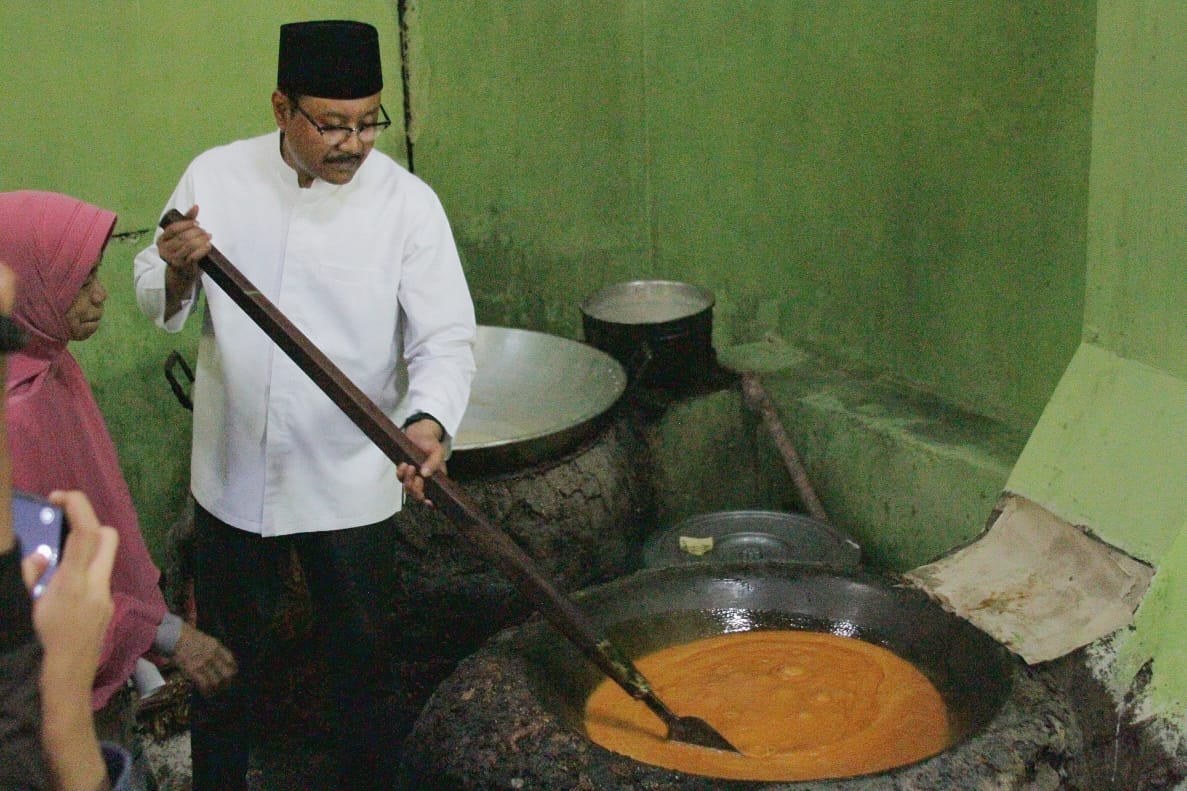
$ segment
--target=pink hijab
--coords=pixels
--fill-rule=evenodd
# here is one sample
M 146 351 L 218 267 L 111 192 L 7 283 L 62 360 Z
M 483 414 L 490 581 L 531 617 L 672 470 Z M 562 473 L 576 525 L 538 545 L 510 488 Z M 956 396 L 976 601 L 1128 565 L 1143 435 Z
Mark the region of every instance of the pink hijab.
M 23 191 L 0 193 L 0 257 L 18 276 L 15 320 L 30 336 L 26 348 L 7 359 L 7 419 L 14 487 L 44 495 L 55 489 L 79 489 L 88 495 L 101 522 L 117 529 L 121 538 L 111 581 L 115 611 L 104 642 L 92 697 L 93 708 L 99 710 L 131 675 L 137 659 L 149 650 L 167 608 L 158 585 L 159 573 L 146 548 L 126 482 L 122 477 L 115 448 L 82 369 L 66 347 L 70 336 L 65 315 L 113 233 L 116 214 L 70 197 L 49 192 Z

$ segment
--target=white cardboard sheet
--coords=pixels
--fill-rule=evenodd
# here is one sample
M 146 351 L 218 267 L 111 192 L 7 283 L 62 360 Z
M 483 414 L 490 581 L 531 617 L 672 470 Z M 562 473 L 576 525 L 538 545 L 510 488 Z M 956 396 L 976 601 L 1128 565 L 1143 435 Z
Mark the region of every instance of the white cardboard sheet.
M 1129 624 L 1154 575 L 1151 567 L 1098 540 L 1039 505 L 1019 495 L 1007 493 L 998 502 L 998 515 L 982 537 L 934 562 L 907 572 L 906 579 L 922 588 L 947 609 L 967 619 L 1032 664 L 1058 658 Z

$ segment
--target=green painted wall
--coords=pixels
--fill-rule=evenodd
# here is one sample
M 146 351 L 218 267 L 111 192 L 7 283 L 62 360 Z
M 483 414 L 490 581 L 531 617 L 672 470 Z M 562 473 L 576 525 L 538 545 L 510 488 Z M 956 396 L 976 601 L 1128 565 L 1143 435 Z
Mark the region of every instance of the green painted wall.
M 1187 442 L 1182 441 L 1187 422 L 1187 382 L 1158 368 L 1118 356 L 1113 350 L 1087 343 L 1080 347 L 1012 472 L 1007 487 L 1040 503 L 1071 523 L 1089 526 L 1117 548 L 1156 564 L 1171 547 L 1187 518 Z
M 278 26 L 285 21 L 340 16 L 343 4 L 315 0 L 192 3 L 48 0 L 36 3 L 0 0 L 0 43 L 6 55 L 0 62 L 0 86 L 5 110 L 12 114 L 22 133 L 0 137 L 0 189 L 34 186 L 69 193 L 119 212 L 121 231 L 152 227 L 167 196 L 191 158 L 208 147 L 275 128 L 268 99 L 275 84 Z M 394 3 L 372 1 L 351 3 L 352 14 L 381 28 L 389 103 L 401 106 L 398 36 Z M 403 144 L 395 134 L 389 141 L 399 153 Z
M 1187 234 L 1187 5 L 1171 1 L 1109 0 L 1099 6 L 1088 229 L 1088 270 L 1083 341 L 1010 477 L 1009 488 L 1032 497 L 1071 522 L 1085 525 L 1109 542 L 1155 565 L 1158 571 L 1131 630 L 1119 631 L 1100 663 L 1120 699 L 1143 663 L 1154 658 L 1148 710 L 1181 725 L 1187 709 L 1187 594 L 1182 575 L 1187 566 L 1187 461 L 1183 440 L 1187 427 L 1187 325 L 1182 318 L 1187 289 L 1183 263 Z
M 410 93 L 414 119 L 411 128 L 415 170 L 437 189 L 451 215 L 482 323 L 525 327 L 578 337 L 581 299 L 605 283 L 655 276 L 649 225 L 648 145 L 643 44 L 645 25 L 640 6 L 616 2 L 594 4 L 537 0 L 509 3 L 437 1 L 411 3 Z
M 1187 284 L 1182 265 L 1187 244 L 1187 175 L 1184 168 L 1187 133 L 1187 5 L 1169 0 L 1146 1 L 1116 0 L 1101 5 L 1091 181 L 1088 250 L 1089 275 L 1083 340 L 1104 346 L 1122 357 L 1145 363 L 1187 379 L 1187 326 L 1181 309 L 1187 302 Z
M 753 342 L 770 332 L 841 359 L 882 366 L 949 399 L 1026 428 L 1033 425 L 1076 346 L 1082 321 L 1094 10 L 1087 2 L 807 1 L 771 0 L 741 3 L 620 0 L 595 5 L 531 0 L 513 3 L 417 2 L 409 26 L 418 44 L 412 64 L 416 168 L 444 194 L 462 242 L 484 320 L 579 335 L 579 301 L 602 283 L 653 276 L 695 281 L 715 291 L 718 345 Z

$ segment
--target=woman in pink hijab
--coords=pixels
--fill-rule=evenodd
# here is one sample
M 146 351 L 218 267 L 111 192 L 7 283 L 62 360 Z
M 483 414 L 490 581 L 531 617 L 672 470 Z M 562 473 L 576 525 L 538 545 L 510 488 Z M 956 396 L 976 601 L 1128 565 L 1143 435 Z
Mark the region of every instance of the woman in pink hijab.
M 120 539 L 111 582 L 115 610 L 105 638 L 91 703 L 98 712 L 129 679 L 139 658 L 151 651 L 167 656 L 204 692 L 214 689 L 235 672 L 234 658 L 221 644 L 168 612 L 158 583 L 160 575 L 145 546 L 127 484 L 122 477 L 115 448 L 84 373 L 67 347 L 69 341 L 85 341 L 97 331 L 107 295 L 98 273 L 103 251 L 113 231 L 117 215 L 68 196 L 47 192 L 23 191 L 0 193 L 0 259 L 18 275 L 17 298 L 13 318 L 29 338 L 23 350 L 9 356 L 7 375 L 7 423 L 15 487 L 44 496 L 54 489 L 79 489 L 87 494 L 101 523 L 117 529 Z

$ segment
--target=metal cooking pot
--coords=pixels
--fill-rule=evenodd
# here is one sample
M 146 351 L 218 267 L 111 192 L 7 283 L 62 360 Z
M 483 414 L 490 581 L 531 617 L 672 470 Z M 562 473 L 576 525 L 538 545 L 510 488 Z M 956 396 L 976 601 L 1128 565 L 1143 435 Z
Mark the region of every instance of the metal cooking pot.
M 520 468 L 554 458 L 574 448 L 596 430 L 598 418 L 607 412 L 625 391 L 627 376 L 622 366 L 609 354 L 577 341 L 540 332 L 502 327 L 478 326 L 475 350 L 476 371 L 468 407 L 453 443 L 450 469 L 454 474 Z
M 659 280 L 642 280 L 609 285 L 585 299 L 581 304 L 585 341 L 615 357 L 626 367 L 631 380 L 650 386 L 683 389 L 701 382 L 716 369 L 716 359 L 712 344 L 712 310 L 715 300 L 711 292 L 699 286 L 679 282 Z

